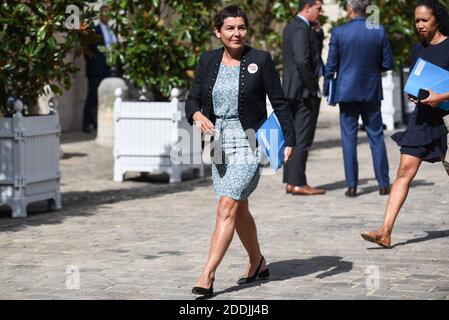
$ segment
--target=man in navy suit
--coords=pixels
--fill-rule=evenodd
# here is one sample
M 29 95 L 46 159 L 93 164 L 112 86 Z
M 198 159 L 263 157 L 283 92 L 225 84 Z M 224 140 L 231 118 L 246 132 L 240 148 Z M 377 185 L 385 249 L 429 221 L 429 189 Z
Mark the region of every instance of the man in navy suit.
M 373 24 L 367 20 L 365 13 L 369 4 L 369 0 L 348 0 L 347 5 L 347 11 L 350 21 L 342 26 L 335 28 L 332 32 L 329 48 L 329 55 L 325 70 L 326 84 L 337 73 L 335 89 L 335 102 L 340 104 L 340 123 L 346 181 L 347 187 L 346 196 L 353 197 L 357 196 L 358 174 L 357 149 L 357 139 L 358 119 L 360 115 L 366 129 L 372 154 L 375 173 L 381 195 L 388 194 L 390 185 L 388 161 L 384 139 L 381 111 L 381 102 L 383 98 L 381 72 L 391 70 L 394 66 L 391 48 L 386 31 L 382 26 Z
M 107 58 L 105 54 L 99 50 L 98 46 L 103 46 L 109 49 L 113 43 L 117 41 L 116 37 L 108 25 L 108 14 L 109 10 L 108 6 L 104 5 L 100 8 L 100 23 L 95 28 L 96 36 L 96 41 L 89 46 L 89 52 L 85 54 L 86 66 L 86 75 L 88 79 L 88 91 L 84 107 L 83 122 L 83 132 L 90 133 L 97 129 L 97 112 L 98 96 L 97 91 L 100 84 L 103 79 L 110 76 L 111 72 L 110 68 L 107 64 Z

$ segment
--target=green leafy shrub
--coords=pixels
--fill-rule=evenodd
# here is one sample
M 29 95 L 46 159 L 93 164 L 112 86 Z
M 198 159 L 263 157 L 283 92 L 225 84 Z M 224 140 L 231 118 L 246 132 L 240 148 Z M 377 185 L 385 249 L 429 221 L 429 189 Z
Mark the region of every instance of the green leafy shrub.
M 186 89 L 193 77 L 195 67 L 200 53 L 210 47 L 211 35 L 211 12 L 218 1 L 161 1 L 153 0 L 149 1 L 133 0 L 129 1 L 123 0 L 119 1 L 109 0 L 111 18 L 116 22 L 115 31 L 119 36 L 119 43 L 114 45 L 108 60 L 111 65 L 121 65 L 125 77 L 133 83 L 137 88 L 146 88 L 152 92 L 156 100 L 163 100 L 169 97 L 171 89 L 175 87 Z
M 379 8 L 380 18 L 380 24 L 384 26 L 388 33 L 394 56 L 395 64 L 398 69 L 402 67 L 408 67 L 413 44 L 420 41 L 415 32 L 414 19 L 414 9 L 419 0 L 373 0 L 369 3 Z M 346 0 L 335 0 L 344 9 L 346 5 Z M 341 19 L 333 24 L 335 25 L 339 25 L 347 21 L 345 19 Z M 448 0 L 439 0 L 448 6 L 449 2 Z
M 125 77 L 133 83 L 136 87 L 149 89 L 156 100 L 166 100 L 169 96 L 172 88 L 177 87 L 185 90 L 189 88 L 194 75 L 194 71 L 200 54 L 206 50 L 220 46 L 219 41 L 214 41 L 212 20 L 214 16 L 221 8 L 231 4 L 236 4 L 242 7 L 248 15 L 250 20 L 249 41 L 250 45 L 271 52 L 277 65 L 281 64 L 282 32 L 283 27 L 297 12 L 299 2 L 282 0 L 274 1 L 263 0 L 219 1 L 205 1 L 147 0 L 117 1 L 111 0 L 107 2 L 111 9 L 111 18 L 116 21 L 115 31 L 119 36 L 119 43 L 114 45 L 108 60 L 111 65 L 121 65 Z
M 282 39 L 283 29 L 287 23 L 291 21 L 298 12 L 299 1 L 285 0 L 270 1 L 266 0 L 225 0 L 223 4 L 237 4 L 242 7 L 249 16 L 249 41 L 251 45 L 259 49 L 265 50 L 271 53 L 279 71 L 282 67 Z M 320 21 L 323 26 L 327 22 L 328 17 L 324 15 Z
M 26 106 L 33 107 L 36 103 L 38 96 L 45 93 L 44 89 L 46 85 L 50 85 L 53 92 L 60 94 L 63 88 L 68 89 L 71 83 L 71 74 L 75 72 L 74 61 L 67 61 L 66 55 L 75 48 L 75 56 L 79 56 L 89 37 L 85 27 L 87 24 L 81 21 L 79 28 L 68 29 L 66 23 L 71 13 L 66 13 L 67 7 L 71 5 L 76 5 L 82 10 L 84 1 L 63 1 L 59 0 L 45 1 L 15 1 L 7 0 L 0 3 L 0 111 L 6 114 L 12 112 L 7 107 L 7 98 L 11 96 L 21 99 Z M 86 11 L 85 19 L 89 16 Z

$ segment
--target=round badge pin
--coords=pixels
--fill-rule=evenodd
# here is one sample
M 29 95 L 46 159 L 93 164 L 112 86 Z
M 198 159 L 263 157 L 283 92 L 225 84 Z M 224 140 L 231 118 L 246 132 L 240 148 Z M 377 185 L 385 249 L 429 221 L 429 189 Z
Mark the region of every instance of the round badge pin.
M 258 65 L 254 63 L 253 63 L 249 65 L 248 68 L 248 72 L 251 74 L 255 74 L 258 70 Z

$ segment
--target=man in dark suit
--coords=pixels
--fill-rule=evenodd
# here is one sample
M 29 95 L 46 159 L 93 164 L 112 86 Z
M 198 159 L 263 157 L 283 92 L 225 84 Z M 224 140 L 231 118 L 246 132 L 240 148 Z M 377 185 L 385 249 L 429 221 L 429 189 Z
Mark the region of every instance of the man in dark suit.
M 369 0 L 349 0 L 347 6 L 347 11 L 350 21 L 332 31 L 329 49 L 329 55 L 325 70 L 326 82 L 334 78 L 334 74 L 337 73 L 335 89 L 335 102 L 340 104 L 340 115 L 341 137 L 343 150 L 346 181 L 347 187 L 346 196 L 353 197 L 357 196 L 358 174 L 357 149 L 357 137 L 358 119 L 360 114 L 367 133 L 372 154 L 375 173 L 381 195 L 388 194 L 390 185 L 388 161 L 384 139 L 381 111 L 381 101 L 383 97 L 381 77 L 381 72 L 393 69 L 393 60 L 391 48 L 386 31 L 382 26 L 373 24 L 365 18 L 365 13 L 369 4 Z
M 285 27 L 283 34 L 283 89 L 295 119 L 296 143 L 293 159 L 285 165 L 283 181 L 287 184 L 286 192 L 295 195 L 313 195 L 324 194 L 326 190 L 314 188 L 308 185 L 305 172 L 308 153 L 313 142 L 318 118 L 321 96 L 318 81 L 323 72 L 320 48 L 319 38 L 313 28 L 322 14 L 322 0 L 301 0 L 298 15 Z
M 105 53 L 101 52 L 98 47 L 102 46 L 109 49 L 113 43 L 118 41 L 108 25 L 108 16 L 109 8 L 104 4 L 100 9 L 100 23 L 95 28 L 96 35 L 95 42 L 89 46 L 89 51 L 85 54 L 86 66 L 86 75 L 88 79 L 88 91 L 84 107 L 83 122 L 83 132 L 90 133 L 97 129 L 97 120 L 98 96 L 97 91 L 100 84 L 103 79 L 111 75 L 111 71 L 107 63 L 107 58 Z

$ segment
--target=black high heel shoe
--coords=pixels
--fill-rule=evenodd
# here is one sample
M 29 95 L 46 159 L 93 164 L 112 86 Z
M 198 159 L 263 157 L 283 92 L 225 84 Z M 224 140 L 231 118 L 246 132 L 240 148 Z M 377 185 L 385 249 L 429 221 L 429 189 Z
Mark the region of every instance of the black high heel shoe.
M 196 295 L 204 296 L 205 297 L 209 297 L 213 295 L 213 283 L 215 279 L 213 279 L 210 287 L 209 288 L 197 287 L 193 287 L 192 289 L 192 293 Z
M 264 260 L 264 259 L 263 255 L 262 258 L 257 268 L 252 276 L 248 277 L 244 277 L 240 278 L 237 282 L 238 285 L 241 285 L 249 283 L 254 282 L 258 277 L 262 279 L 270 276 L 268 268 L 263 271 L 259 273 L 261 267 Z

